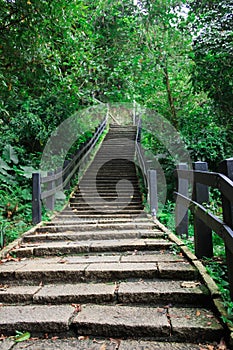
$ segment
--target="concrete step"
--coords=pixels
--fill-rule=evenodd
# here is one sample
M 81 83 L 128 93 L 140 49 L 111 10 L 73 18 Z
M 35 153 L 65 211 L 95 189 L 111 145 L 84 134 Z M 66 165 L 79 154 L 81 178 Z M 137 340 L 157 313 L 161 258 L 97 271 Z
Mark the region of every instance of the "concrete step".
M 152 339 L 166 339 L 172 341 L 189 341 L 220 340 L 224 332 L 222 327 L 209 309 L 202 309 L 199 316 L 199 308 L 193 308 L 171 307 L 165 308 L 156 306 L 152 307 L 144 307 L 140 306 L 134 307 L 130 306 L 108 305 L 85 305 L 82 310 L 74 317 L 73 324 L 79 335 L 101 335 L 105 337 L 121 338 L 128 337 L 136 338 L 144 337 Z M 207 315 L 212 317 L 210 323 Z
M 80 202 L 88 200 L 88 202 L 93 203 L 97 202 L 97 199 L 93 198 L 94 197 L 89 194 L 90 195 L 85 195 L 80 193 L 76 193 L 69 199 L 70 203 L 77 202 L 79 201 Z M 141 194 L 136 196 L 137 195 L 132 196 L 128 195 L 129 196 L 124 195 L 123 197 L 121 194 L 121 200 L 124 202 L 131 200 L 133 202 L 139 202 L 139 204 L 142 200 Z M 101 196 L 101 199 L 105 199 L 107 201 L 113 201 L 117 199 L 118 198 L 117 194 L 113 195 L 109 194 L 104 194 L 106 195 Z
M 87 190 L 90 188 L 92 189 L 98 187 L 98 189 L 109 190 L 111 193 L 111 189 L 112 190 L 116 192 L 118 184 L 120 181 L 122 179 L 119 179 L 119 181 L 114 181 L 108 184 L 106 179 L 104 182 L 100 183 L 99 182 L 97 186 L 97 182 L 92 179 L 90 182 L 87 178 L 87 180 L 83 181 L 80 183 L 78 188 L 79 188 L 83 191 L 84 189 Z M 131 192 L 131 188 L 129 188 L 129 182 L 126 183 L 124 179 L 124 182 L 120 182 L 121 190 L 122 191 L 127 193 Z M 140 191 L 139 183 L 135 181 L 135 182 L 132 183 L 135 191 L 141 192 Z
M 45 255 L 38 257 L 34 255 L 32 259 L 32 250 L 37 248 L 33 245 L 29 253 L 29 246 L 25 246 L 24 253 L 20 247 L 17 255 L 21 255 L 21 259 L 1 264 L 0 276 L 2 284 L 12 283 L 17 284 L 27 283 L 27 285 L 38 285 L 49 283 L 71 283 L 88 282 L 92 281 L 101 282 L 111 282 L 135 279 L 148 280 L 157 278 L 161 279 L 184 280 L 198 280 L 199 274 L 197 270 L 187 261 L 182 257 L 176 255 L 164 248 L 156 251 L 149 250 L 139 251 L 135 250 L 130 252 L 109 250 L 101 251 L 94 249 L 90 252 L 83 252 L 78 255 L 72 255 L 72 251 L 64 256 L 59 256 L 45 257 Z M 47 248 L 44 244 L 43 248 L 45 253 Z M 16 249 L 13 253 L 17 256 Z M 28 256 L 26 259 L 22 257 L 26 257 L 28 251 Z M 96 245 L 94 248 L 100 248 Z M 60 250 L 59 255 L 62 255 Z
M 53 339 L 46 339 L 42 338 L 38 339 L 28 340 L 26 344 L 28 350 L 88 350 L 101 350 L 101 348 L 107 350 L 176 350 L 199 350 L 214 349 L 216 344 L 208 342 L 208 344 L 201 343 L 199 344 L 167 341 L 163 342 L 147 340 L 136 340 L 128 339 L 130 340 L 116 339 L 105 339 L 101 337 L 89 337 L 85 336 L 80 338 L 74 337 L 69 337 Z M 15 344 L 13 340 L 7 339 L 1 341 L 2 345 L 2 350 L 21 350 L 22 348 L 20 344 Z M 14 348 L 11 347 L 14 345 Z
M 106 186 L 106 184 L 98 184 L 98 186 L 97 187 L 96 183 L 86 183 L 81 183 L 77 189 L 76 192 L 79 192 L 79 190 L 82 192 L 86 193 L 90 193 L 91 192 L 93 196 L 93 190 L 98 189 L 98 192 L 103 192 L 103 194 L 116 194 L 117 192 L 117 183 L 110 184 L 112 185 L 110 186 Z M 126 185 L 122 183 L 120 188 L 122 195 L 124 194 L 131 195 L 131 188 L 129 188 L 128 183 L 126 187 Z M 133 184 L 135 194 L 140 194 L 140 188 L 138 183 L 134 183 L 136 184 Z
M 161 232 L 161 230 L 156 229 L 151 222 L 147 222 L 139 218 L 138 220 L 137 218 L 133 221 L 129 222 L 128 218 L 107 218 L 105 219 L 101 217 L 96 219 L 87 219 L 87 218 L 76 220 L 65 221 L 64 223 L 59 219 L 57 219 L 52 222 L 48 222 L 43 226 L 37 228 L 36 233 L 57 232 L 63 232 L 67 230 L 72 231 L 88 231 L 91 235 L 91 231 L 110 230 L 138 230 L 136 231 L 143 230 L 152 230 L 156 232 Z
M 117 230 L 154 230 L 157 232 L 162 232 L 154 228 L 154 226 L 149 223 L 141 221 L 129 222 L 128 218 L 119 218 L 119 222 L 118 219 L 108 218 L 105 219 L 101 217 L 92 219 L 84 218 L 78 218 L 75 220 L 72 215 L 72 220 L 62 220 L 56 217 L 53 222 L 47 222 L 44 226 L 38 227 L 35 234 L 42 233 L 53 232 L 76 231 L 82 232 L 83 231 L 87 231 L 91 234 L 92 230 L 96 231 Z
M 117 214 L 121 216 L 125 214 L 127 214 L 131 216 L 136 215 L 136 216 L 141 214 L 142 210 L 142 209 L 137 210 L 133 210 L 126 208 L 117 210 L 113 208 L 114 209 L 109 209 L 97 210 L 93 211 L 93 209 L 88 210 L 78 211 L 75 207 L 74 209 L 70 208 L 70 209 L 71 210 L 67 209 L 60 213 L 60 217 L 64 215 L 71 214 L 71 211 L 73 215 L 84 217 L 92 217 L 99 216 L 97 217 L 105 216 L 103 217 L 112 216 L 116 216 Z
M 129 210 L 143 210 L 143 205 L 139 203 L 123 202 L 116 202 L 118 203 L 104 201 L 104 203 L 92 203 L 92 206 L 91 203 L 70 203 L 70 208 L 75 208 L 79 211 L 86 211 L 93 210 L 100 211 L 125 210 L 125 209 Z
M 130 238 L 126 239 L 99 240 L 67 241 L 43 242 L 25 243 L 21 243 L 20 248 L 12 250 L 12 254 L 21 258 L 23 257 L 38 256 L 36 257 L 51 256 L 73 254 L 87 253 L 92 252 L 118 252 L 150 250 L 161 250 L 169 248 L 172 244 L 168 241 L 164 239 L 146 238 Z
M 127 188 L 121 188 L 120 192 L 117 192 L 117 190 L 116 186 L 112 186 L 112 188 L 108 188 L 107 190 L 105 186 L 97 186 L 99 187 L 93 186 L 82 186 L 76 190 L 75 195 L 78 196 L 82 196 L 89 197 L 93 198 L 93 202 L 95 200 L 95 196 L 93 195 L 97 189 L 99 196 L 103 197 L 103 198 L 107 196 L 112 197 L 118 196 L 120 195 L 122 199 L 126 196 L 129 197 L 133 196 L 133 198 L 136 198 L 141 196 L 141 194 L 139 190 L 140 189 L 135 186 L 134 187 L 134 191 L 133 193 L 129 193 L 129 189 Z
M 163 281 L 157 279 L 153 280 L 139 280 L 115 283 L 114 282 L 106 283 L 64 283 L 24 286 L 26 285 L 15 285 L 10 283 L 0 288 L 0 302 L 4 304 L 17 304 L 21 303 L 40 304 L 54 304 L 91 303 L 95 304 L 110 303 L 118 303 L 122 305 L 139 304 L 144 305 L 151 304 L 162 304 L 167 305 L 172 302 L 172 305 L 176 304 L 197 305 L 208 305 L 209 301 L 209 293 L 205 286 L 197 283 L 197 286 L 193 288 L 181 287 L 187 284 L 187 281 L 180 280 L 178 281 Z
M 32 234 L 23 237 L 23 241 L 24 243 L 56 241 L 60 241 L 64 240 L 68 241 L 99 240 L 117 239 L 132 238 L 164 238 L 165 234 L 160 231 L 150 230 L 152 231 L 146 230 L 140 230 L 136 231 L 130 230 L 110 230 L 84 231 L 80 232 L 78 227 L 72 227 L 70 231 L 68 226 L 66 231 L 61 232 L 57 233 L 51 233 L 47 232 L 39 234 L 40 233 Z
M 142 216 L 144 214 L 143 210 L 140 214 L 132 215 L 134 214 L 118 213 L 119 212 L 107 214 L 103 216 L 102 213 L 95 213 L 94 215 L 90 214 L 85 214 L 81 213 L 78 215 L 73 215 L 72 211 L 70 210 L 65 210 L 56 215 L 56 219 L 54 219 L 54 223 L 56 221 L 61 221 L 68 220 L 66 221 L 74 220 L 78 221 L 86 219 L 89 220 L 95 220 L 102 219 L 109 220 L 120 218 L 120 219 L 125 218 L 129 220 L 133 220 L 138 217 Z
M 100 182 L 104 182 L 109 181 L 111 183 L 116 183 L 122 180 L 126 180 L 131 182 L 134 183 L 138 183 L 138 179 L 134 176 L 130 175 L 126 175 L 116 176 L 115 174 L 97 173 L 97 175 L 96 179 L 97 183 Z M 88 175 L 87 176 L 88 178 Z

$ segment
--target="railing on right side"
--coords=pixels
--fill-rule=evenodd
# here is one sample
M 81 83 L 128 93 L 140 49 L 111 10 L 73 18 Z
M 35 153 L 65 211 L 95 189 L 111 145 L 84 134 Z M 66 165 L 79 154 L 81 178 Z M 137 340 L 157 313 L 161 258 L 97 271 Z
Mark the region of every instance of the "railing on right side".
M 233 301 L 233 158 L 229 158 L 221 163 L 219 169 L 220 173 L 208 172 L 208 165 L 204 162 L 194 162 L 194 170 L 187 170 L 178 166 L 175 172 L 178 179 L 178 189 L 175 193 L 176 201 L 176 225 L 178 234 L 188 233 L 188 227 L 187 212 L 189 208 L 194 215 L 194 233 L 195 253 L 198 258 L 209 257 L 213 257 L 213 250 L 212 231 L 214 231 L 217 235 L 223 239 L 225 245 L 226 259 L 230 289 L 230 296 Z M 221 192 L 223 216 L 223 220 L 211 213 L 203 206 L 209 202 L 209 187 L 216 188 Z M 193 182 L 194 183 L 192 199 L 188 199 L 188 183 Z M 183 212 L 183 217 L 179 214 Z
M 135 143 L 135 153 L 136 163 L 140 169 L 143 177 L 144 185 L 147 190 L 147 200 L 149 204 L 150 212 L 153 217 L 155 217 L 157 213 L 158 209 L 158 201 L 157 178 L 157 171 L 150 168 L 150 160 L 146 156 L 145 151 L 141 145 L 141 140 L 142 122 L 141 118 L 136 115 L 136 105 L 134 106 L 133 121 L 133 125 L 137 127 L 137 131 Z

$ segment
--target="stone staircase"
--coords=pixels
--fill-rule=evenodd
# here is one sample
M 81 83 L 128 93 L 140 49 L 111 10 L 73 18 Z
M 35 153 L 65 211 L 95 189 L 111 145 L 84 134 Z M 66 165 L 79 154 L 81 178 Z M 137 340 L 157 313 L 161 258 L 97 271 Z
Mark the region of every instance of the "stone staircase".
M 143 210 L 141 195 L 134 163 L 134 146 L 136 131 L 134 127 L 116 127 L 112 126 L 94 160 L 72 195 L 68 206 L 50 222 L 36 228 L 31 232 L 24 235 L 20 244 L 11 251 L 11 257 L 2 260 L 0 267 L 0 334 L 14 335 L 16 331 L 27 331 L 39 339 L 27 341 L 27 349 L 122 349 L 126 350 L 141 349 L 210 349 L 210 344 L 214 342 L 218 343 L 224 335 L 224 329 L 214 314 L 209 290 L 204 284 L 199 272 L 168 238 L 166 233 Z M 0 349 L 21 349 L 9 340 L 0 342 Z

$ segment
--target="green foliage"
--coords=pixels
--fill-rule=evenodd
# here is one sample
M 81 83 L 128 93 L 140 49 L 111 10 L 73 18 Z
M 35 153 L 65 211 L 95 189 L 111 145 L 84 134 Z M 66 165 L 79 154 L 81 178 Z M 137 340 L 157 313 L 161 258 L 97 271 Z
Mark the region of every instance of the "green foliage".
M 15 334 L 14 340 L 16 343 L 25 341 L 29 339 L 30 339 L 31 335 L 29 332 L 26 332 L 16 331 L 16 336 Z
M 188 104 L 184 110 L 184 115 L 180 117 L 179 121 L 180 125 L 180 132 L 193 161 L 205 161 L 209 164 L 209 168 L 216 171 L 219 163 L 230 154 L 230 145 L 228 139 L 228 133 L 225 126 L 220 126 L 217 121 L 218 116 L 212 105 L 207 99 L 202 102 L 192 101 L 192 105 Z
M 190 0 L 190 4 L 191 10 L 189 18 L 192 28 L 195 33 L 195 39 L 193 43 L 194 51 L 194 57 L 195 65 L 193 70 L 192 79 L 195 89 L 199 91 L 203 90 L 207 92 L 209 97 L 213 98 L 220 111 L 220 117 L 217 122 L 227 126 L 230 131 L 232 127 L 233 99 L 233 86 L 232 82 L 233 68 L 232 62 L 233 56 L 232 32 L 233 8 L 233 4 L 227 0 L 199 1 Z
M 159 221 L 167 227 L 172 231 L 174 231 L 175 227 L 174 214 L 175 205 L 174 202 L 167 200 L 167 201 L 162 211 L 160 212 L 159 213 L 157 217 Z

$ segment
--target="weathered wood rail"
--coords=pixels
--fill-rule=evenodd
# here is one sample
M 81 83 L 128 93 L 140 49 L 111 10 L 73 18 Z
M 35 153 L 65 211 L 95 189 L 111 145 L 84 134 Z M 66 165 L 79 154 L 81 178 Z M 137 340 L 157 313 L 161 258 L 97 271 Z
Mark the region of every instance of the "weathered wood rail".
M 52 172 L 53 171 L 48 172 L 47 176 L 43 176 L 38 172 L 32 174 L 32 218 L 33 224 L 37 224 L 41 221 L 42 213 L 42 201 L 45 200 L 46 205 L 48 209 L 53 210 L 55 201 L 55 194 L 64 188 L 69 188 L 70 181 L 83 163 L 88 161 L 90 155 L 100 137 L 103 133 L 107 125 L 107 116 L 99 125 L 95 130 L 93 136 L 80 146 L 76 153 L 70 161 L 65 161 L 63 169 L 59 168 Z
M 220 173 L 212 172 L 208 172 L 208 166 L 206 162 L 195 162 L 192 170 L 188 170 L 186 165 L 182 164 L 177 167 L 175 174 L 178 179 L 178 187 L 175 193 L 176 201 L 176 230 L 179 235 L 188 235 L 188 208 L 193 213 L 194 219 L 194 234 L 195 254 L 198 258 L 209 257 L 213 257 L 213 246 L 212 231 L 214 231 L 217 235 L 223 239 L 225 245 L 226 259 L 230 289 L 230 294 L 233 301 L 233 158 L 229 158 L 221 163 L 219 169 Z M 204 207 L 209 201 L 209 187 L 217 189 L 221 192 L 223 216 L 223 221 Z M 192 199 L 188 198 L 189 185 L 191 181 L 193 184 Z
M 147 200 L 149 204 L 150 211 L 152 216 L 156 216 L 158 209 L 158 205 L 157 184 L 157 172 L 155 169 L 151 169 L 148 160 L 147 160 L 143 149 L 139 143 L 136 143 L 135 151 L 136 157 L 136 162 L 138 165 L 141 171 L 146 189 L 147 195 Z
M 140 143 L 141 141 L 142 122 L 140 118 L 136 114 L 136 108 L 134 108 L 133 120 L 133 124 L 137 127 L 137 132 L 135 150 L 135 157 L 136 163 L 140 169 L 143 177 L 144 184 L 146 188 L 147 196 L 147 202 L 148 200 L 151 215 L 154 217 L 156 216 L 158 209 L 158 201 L 157 178 L 157 171 L 150 168 L 150 161 L 146 157 L 145 152 L 143 148 Z

